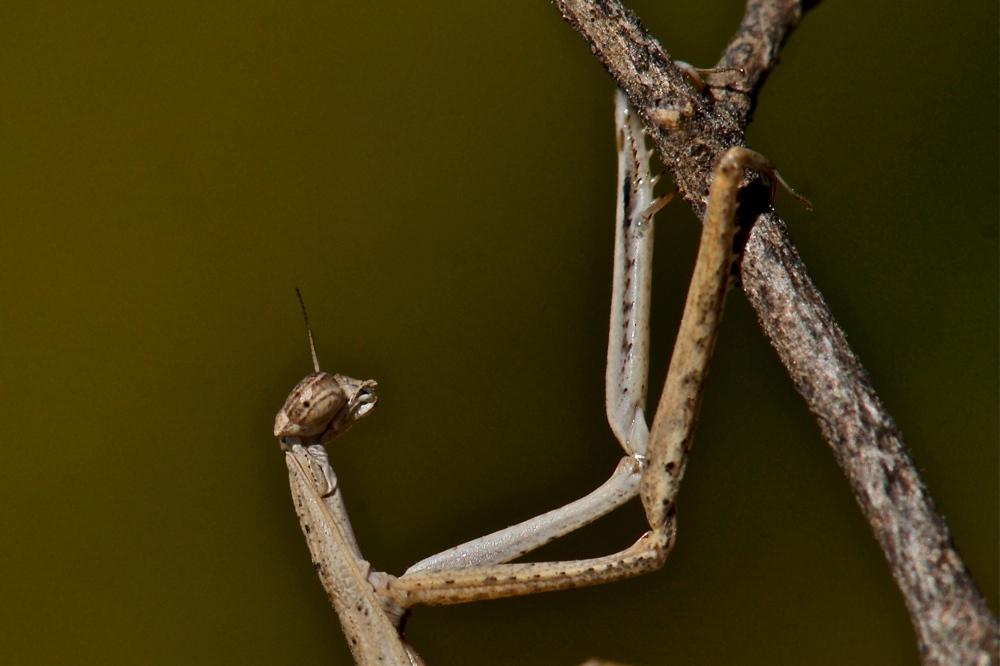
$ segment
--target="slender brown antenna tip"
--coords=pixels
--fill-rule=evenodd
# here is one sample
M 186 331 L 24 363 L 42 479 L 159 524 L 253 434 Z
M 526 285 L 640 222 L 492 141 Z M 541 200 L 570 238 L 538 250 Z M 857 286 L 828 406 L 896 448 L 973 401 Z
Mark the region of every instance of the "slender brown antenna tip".
M 320 368 L 314 342 L 313 334 L 311 328 L 305 304 L 300 291 L 296 286 L 295 290 L 301 306 L 306 325 L 315 372 L 320 372 Z

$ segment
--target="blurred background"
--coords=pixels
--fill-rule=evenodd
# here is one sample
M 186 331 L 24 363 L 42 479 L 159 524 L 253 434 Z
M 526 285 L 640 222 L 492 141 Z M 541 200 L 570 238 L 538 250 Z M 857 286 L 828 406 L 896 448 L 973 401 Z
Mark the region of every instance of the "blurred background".
M 23 664 L 350 663 L 345 641 L 312 567 L 290 500 L 284 461 L 270 429 L 289 389 L 312 368 L 294 286 L 304 291 L 324 369 L 379 381 L 379 409 L 330 451 L 362 549 L 376 568 L 398 574 L 424 556 L 578 498 L 605 480 L 621 455 L 602 414 L 615 195 L 612 81 L 547 1 L 347 3 L 250 1 L 209 3 L 11 2 L 0 7 L 0 136 L 3 411 L 10 428 L 0 454 L 0 642 L 6 662 Z M 824 2 L 804 18 L 762 92 L 748 138 L 817 209 L 813 214 L 782 193 L 776 202 L 797 246 L 898 424 L 968 564 L 995 612 L 998 607 L 998 7 L 993 2 L 954 6 L 929 0 L 909 3 Z M 661 573 L 613 585 L 520 599 L 414 610 L 407 634 L 429 664 L 575 664 L 594 656 L 635 664 L 916 664 L 919 656 L 901 596 L 826 444 L 757 325 L 754 312 L 738 292 L 731 296 L 679 509 L 679 541 Z M 685 205 L 673 203 L 657 219 L 651 404 L 658 398 L 695 253 L 699 226 Z M 742 17 L 742 1 L 642 2 L 631 5 L 671 55 L 706 68 L 715 62 Z M 633 505 L 536 555 L 546 559 L 604 555 L 630 544 L 645 528 L 638 505 Z

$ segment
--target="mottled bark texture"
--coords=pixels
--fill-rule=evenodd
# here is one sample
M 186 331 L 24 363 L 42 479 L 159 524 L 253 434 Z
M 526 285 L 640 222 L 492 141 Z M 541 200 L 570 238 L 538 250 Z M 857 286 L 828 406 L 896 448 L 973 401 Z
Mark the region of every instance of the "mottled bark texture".
M 767 198 L 758 187 L 746 196 L 740 212 L 740 226 L 749 232 L 740 269 L 744 292 L 757 312 L 762 327 L 816 419 L 852 487 L 859 504 L 889 562 L 912 619 L 925 664 L 1000 664 L 1000 628 L 972 579 L 892 419 L 880 401 L 868 377 L 788 238 L 784 223 L 771 212 Z M 703 95 L 690 85 L 662 47 L 629 9 L 616 0 L 553 0 L 564 17 L 579 33 L 633 103 L 680 191 L 699 218 L 703 217 L 713 166 L 728 148 L 742 144 L 756 95 L 783 42 L 802 16 L 804 3 L 796 0 L 749 0 L 741 26 L 716 67 L 738 67 L 744 71 L 713 74 Z

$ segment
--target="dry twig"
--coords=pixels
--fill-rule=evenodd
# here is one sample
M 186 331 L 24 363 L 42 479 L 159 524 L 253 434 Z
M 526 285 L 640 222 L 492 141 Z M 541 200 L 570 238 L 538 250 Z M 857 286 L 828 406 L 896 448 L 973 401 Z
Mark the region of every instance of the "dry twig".
M 868 376 L 807 273 L 781 220 L 771 212 L 761 188 L 750 189 L 741 210 L 742 229 L 750 229 L 741 266 L 742 284 L 764 330 L 815 417 L 853 489 L 858 502 L 888 560 L 912 618 L 925 664 L 1000 664 L 1000 628 L 968 572 L 894 422 L 875 393 Z M 698 217 L 703 217 L 713 166 L 728 148 L 742 145 L 757 90 L 775 61 L 781 45 L 802 16 L 804 3 L 796 0 L 749 0 L 744 19 L 717 66 L 742 68 L 744 72 L 716 75 L 703 95 L 690 85 L 662 47 L 646 30 L 635 15 L 617 0 L 553 0 L 564 17 L 578 31 L 639 112 L 664 164 Z

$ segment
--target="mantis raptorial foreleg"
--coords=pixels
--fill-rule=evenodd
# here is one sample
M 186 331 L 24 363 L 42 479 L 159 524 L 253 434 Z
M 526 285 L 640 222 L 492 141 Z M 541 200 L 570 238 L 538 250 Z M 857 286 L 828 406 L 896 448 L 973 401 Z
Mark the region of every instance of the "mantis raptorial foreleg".
M 653 215 L 673 198 L 673 193 L 658 199 L 652 194 L 656 179 L 651 175 L 641 122 L 631 109 L 624 93 L 618 89 L 615 96 L 616 145 L 618 157 L 617 199 L 611 312 L 606 377 L 606 412 L 612 431 L 627 454 L 607 482 L 582 499 L 532 519 L 460 545 L 419 562 L 408 569 L 406 573 L 457 566 L 476 566 L 507 562 L 588 524 L 621 506 L 637 494 L 649 432 L 644 412 L 646 406 L 653 236 Z
M 654 230 L 653 215 L 673 198 L 674 192 L 659 199 L 654 198 L 653 187 L 657 179 L 651 175 L 641 121 L 630 107 L 624 92 L 619 89 L 615 95 L 616 144 L 618 153 L 617 208 L 615 234 L 612 298 L 605 382 L 606 413 L 612 431 L 627 453 L 638 457 L 645 456 L 649 433 L 645 415 L 648 381 L 649 327 Z
M 619 212 L 617 220 L 613 297 L 606 380 L 606 406 L 612 430 L 627 453 L 609 481 L 583 499 L 539 517 L 457 547 L 416 564 L 399 578 L 373 570 L 361 555 L 322 445 L 344 432 L 374 407 L 373 383 L 320 372 L 313 345 L 314 371 L 293 390 L 276 420 L 275 435 L 281 438 L 299 517 L 321 579 L 339 615 L 356 660 L 364 664 L 420 664 L 419 659 L 397 630 L 405 609 L 419 603 L 435 605 L 510 596 L 596 584 L 634 576 L 660 568 L 672 546 L 675 534 L 675 498 L 690 448 L 705 381 L 720 322 L 731 265 L 736 199 L 744 168 L 756 169 L 785 185 L 766 158 L 744 148 L 731 148 L 720 160 L 711 186 L 699 253 L 667 379 L 651 431 L 645 422 L 652 229 L 652 216 L 667 200 L 653 198 L 648 156 L 637 119 L 620 92 L 616 100 L 619 160 Z M 639 491 L 651 529 L 627 549 L 605 557 L 564 562 L 504 563 L 616 509 Z

